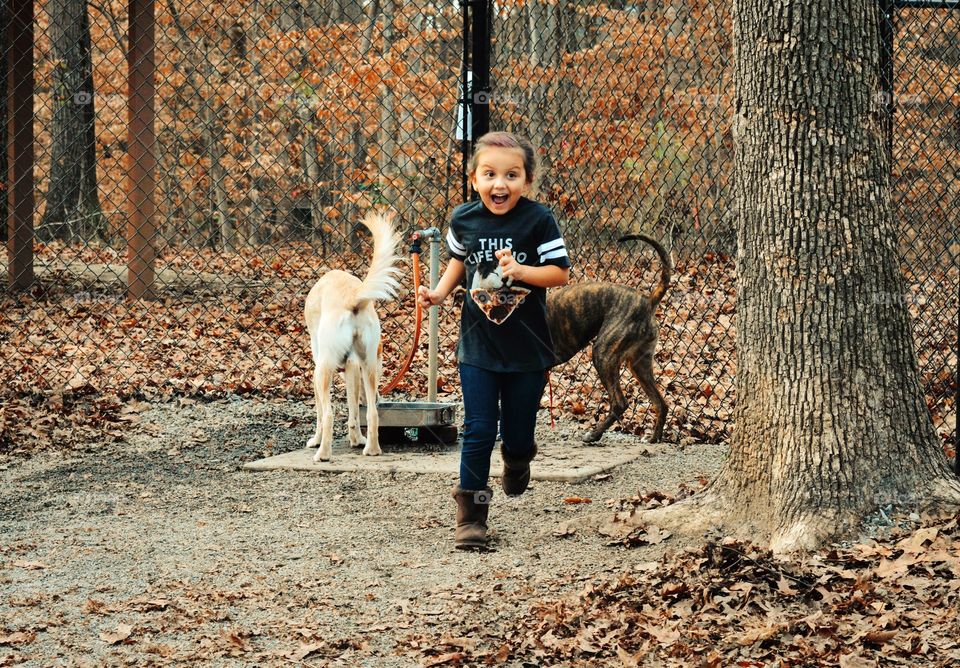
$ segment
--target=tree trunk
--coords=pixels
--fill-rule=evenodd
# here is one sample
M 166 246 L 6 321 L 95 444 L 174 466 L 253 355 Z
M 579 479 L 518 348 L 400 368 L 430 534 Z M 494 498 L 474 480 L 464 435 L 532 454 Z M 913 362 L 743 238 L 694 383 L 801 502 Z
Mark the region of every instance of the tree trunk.
M 380 121 L 377 162 L 379 173 L 380 196 L 392 207 L 398 207 L 399 193 L 397 186 L 399 174 L 398 146 L 399 132 L 397 105 L 397 97 L 394 84 L 385 80 L 380 87 Z M 382 5 L 384 27 L 382 37 L 382 60 L 388 62 L 394 47 L 394 21 L 399 8 L 396 0 L 386 0 Z
M 365 3 L 360 0 L 322 0 L 323 7 L 322 11 L 331 23 L 339 23 L 343 22 L 357 24 L 361 23 L 365 12 Z
M 235 229 L 233 222 L 230 218 L 228 204 L 228 195 L 226 186 L 227 172 L 223 164 L 225 153 L 224 143 L 226 130 L 220 112 L 216 111 L 209 116 L 208 120 L 210 167 L 210 189 L 209 194 L 212 220 L 214 225 L 219 246 L 222 252 L 231 253 L 237 249 Z
M 380 0 L 370 0 L 369 4 L 366 9 L 367 17 L 367 22 L 363 32 L 363 37 L 360 49 L 362 54 L 366 55 L 370 54 L 375 37 L 376 23 L 380 13 Z
M 960 503 L 960 483 L 948 468 L 921 391 L 890 203 L 889 166 L 882 129 L 883 107 L 878 78 L 878 4 L 866 1 L 838 3 L 834 0 L 737 0 L 733 8 L 737 94 L 734 123 L 738 248 L 737 357 L 735 425 L 727 463 L 690 516 L 712 511 L 713 518 L 754 538 L 768 539 L 775 552 L 811 549 L 834 537 L 854 531 L 862 519 L 879 507 Z
M 83 0 L 52 0 L 49 4 L 51 41 L 54 58 L 52 96 L 53 110 L 50 180 L 42 226 L 51 236 L 68 239 L 99 237 L 103 232 L 103 219 L 97 188 L 95 128 L 95 113 L 89 21 L 86 4 Z
M 218 86 L 214 84 L 214 73 L 219 71 L 212 61 L 212 51 L 217 47 L 208 36 L 200 39 L 203 58 L 202 72 L 205 84 L 202 88 L 204 95 L 202 118 L 204 148 L 209 162 L 207 198 L 212 229 L 211 234 L 216 240 L 216 244 L 223 252 L 233 252 L 237 248 L 233 225 L 229 215 L 226 185 L 227 172 L 223 164 L 225 153 L 224 143 L 226 131 L 224 117 L 224 106 L 217 95 Z M 222 75 L 218 74 L 219 85 L 223 84 Z
M 552 68 L 556 68 L 560 61 L 560 56 L 558 40 L 558 9 L 557 5 L 540 0 L 528 4 L 528 21 L 530 38 L 529 47 L 529 56 L 531 68 L 543 68 L 553 74 Z M 549 126 L 547 115 L 551 105 L 551 90 L 554 86 L 556 77 L 547 75 L 534 69 L 537 74 L 529 83 L 526 90 L 526 116 L 528 125 L 526 134 L 536 147 L 550 146 Z M 544 152 L 541 156 L 541 173 L 550 174 L 550 155 Z
M 173 99 L 171 113 L 175 116 L 191 117 L 191 111 L 202 123 L 206 122 L 207 94 L 203 88 L 207 75 L 205 68 L 205 49 L 202 38 L 195 41 L 188 33 L 179 13 L 176 2 L 167 0 L 166 7 L 177 33 L 176 49 L 181 55 L 177 65 L 184 70 L 187 85 L 180 89 Z M 198 181 L 196 177 L 188 181 L 184 176 L 186 171 L 181 166 L 181 154 L 193 150 L 191 146 L 198 141 L 205 146 L 203 139 L 197 141 L 192 132 L 185 136 L 187 144 L 181 144 L 185 138 L 174 139 L 171 132 L 171 140 L 178 143 L 164 147 L 164 152 L 171 156 L 170 165 L 167 177 L 169 192 L 179 192 L 182 213 L 174 235 L 168 239 L 177 244 L 182 244 L 206 234 L 205 215 L 199 202 L 205 197 L 200 188 L 191 187 Z M 167 207 L 173 203 L 168 199 Z
M 185 242 L 187 237 L 184 233 L 184 222 L 185 218 L 182 203 L 186 198 L 177 171 L 182 159 L 183 147 L 178 135 L 172 131 L 163 131 L 158 140 L 158 146 L 161 152 L 161 169 L 163 189 L 164 207 L 164 222 L 159 235 L 161 242 L 174 245 L 179 245 Z M 179 107 L 178 103 L 174 100 L 170 104 L 175 110 Z
M 261 110 L 263 105 L 260 93 L 260 88 L 265 79 L 262 70 L 262 56 L 260 43 L 265 34 L 260 22 L 264 19 L 261 0 L 254 0 L 250 12 L 250 47 L 248 51 L 250 70 L 248 105 L 251 114 L 246 122 L 249 132 L 249 179 L 247 183 L 248 203 L 247 220 L 241 242 L 245 245 L 252 245 L 262 232 L 267 213 L 263 193 L 267 187 L 267 179 L 262 161 L 264 152 L 259 129 L 262 125 Z
M 321 200 L 320 171 L 318 156 L 318 148 L 314 118 L 316 111 L 310 100 L 301 100 L 298 112 L 298 117 L 301 122 L 303 135 L 302 150 L 302 168 L 304 172 L 305 181 L 308 185 L 310 208 L 311 234 L 314 241 L 318 239 L 321 243 L 321 258 L 326 258 L 327 253 L 326 232 L 324 224 L 325 217 L 323 213 Z

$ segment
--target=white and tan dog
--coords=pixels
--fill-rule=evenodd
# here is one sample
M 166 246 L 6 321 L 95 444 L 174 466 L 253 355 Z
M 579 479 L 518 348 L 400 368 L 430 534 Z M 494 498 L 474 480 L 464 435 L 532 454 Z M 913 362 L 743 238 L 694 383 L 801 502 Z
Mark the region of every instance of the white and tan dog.
M 344 370 L 348 411 L 348 436 L 351 447 L 365 444 L 363 455 L 379 455 L 377 402 L 381 368 L 380 345 L 381 328 L 374 301 L 394 298 L 398 287 L 396 275 L 400 270 L 395 264 L 398 259 L 396 251 L 400 241 L 393 228 L 393 215 L 369 212 L 362 223 L 372 232 L 373 252 L 371 263 L 363 280 L 343 271 L 333 269 L 318 280 L 306 298 L 305 315 L 315 367 L 313 379 L 316 399 L 317 422 L 315 435 L 307 441 L 307 447 L 319 446 L 313 459 L 317 462 L 330 460 L 333 435 L 333 406 L 331 400 L 331 385 L 334 374 L 340 369 Z M 366 440 L 360 432 L 358 419 L 361 382 L 365 392 L 367 435 Z

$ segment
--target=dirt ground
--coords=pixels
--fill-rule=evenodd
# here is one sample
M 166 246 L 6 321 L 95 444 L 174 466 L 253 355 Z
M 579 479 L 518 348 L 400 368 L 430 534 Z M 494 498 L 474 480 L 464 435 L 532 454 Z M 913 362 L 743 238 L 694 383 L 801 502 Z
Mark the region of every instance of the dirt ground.
M 312 429 L 312 408 L 299 403 L 233 399 L 206 403 L 182 402 L 140 407 L 139 419 L 122 443 L 90 443 L 83 451 L 49 451 L 0 463 L 0 665 L 254 665 L 409 666 L 423 663 L 422 639 L 449 631 L 448 648 L 484 646 L 486 625 L 504 626 L 534 602 L 580 590 L 596 578 L 647 567 L 665 551 L 684 547 L 674 537 L 658 545 L 630 549 L 614 545 L 596 527 L 619 507 L 619 500 L 654 490 L 669 494 L 717 470 L 725 452 L 722 446 L 691 445 L 653 454 L 582 483 L 536 482 L 524 496 L 511 501 L 496 493 L 490 515 L 495 551 L 479 555 L 452 550 L 454 506 L 449 494 L 454 476 L 440 474 L 380 473 L 253 472 L 241 470 L 243 462 L 302 447 Z M 584 428 L 566 423 L 552 430 L 543 416 L 537 439 L 542 449 L 578 438 Z M 610 432 L 599 447 L 612 447 L 634 437 Z

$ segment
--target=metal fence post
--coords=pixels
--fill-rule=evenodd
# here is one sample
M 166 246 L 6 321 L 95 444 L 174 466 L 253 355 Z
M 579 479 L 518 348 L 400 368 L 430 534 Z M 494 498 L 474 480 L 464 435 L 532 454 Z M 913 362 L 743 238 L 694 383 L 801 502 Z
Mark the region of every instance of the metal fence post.
M 462 107 L 464 132 L 462 142 L 463 165 L 462 170 L 462 194 L 464 201 L 469 197 L 467 164 L 477 138 L 489 131 L 491 97 L 490 84 L 492 19 L 489 0 L 463 0 L 463 29 L 464 43 L 462 85 L 464 96 Z
M 471 44 L 472 52 L 472 89 L 471 94 L 472 116 L 472 142 L 476 142 L 479 137 L 489 131 L 491 92 L 490 76 L 492 20 L 489 0 L 474 0 L 472 4 Z

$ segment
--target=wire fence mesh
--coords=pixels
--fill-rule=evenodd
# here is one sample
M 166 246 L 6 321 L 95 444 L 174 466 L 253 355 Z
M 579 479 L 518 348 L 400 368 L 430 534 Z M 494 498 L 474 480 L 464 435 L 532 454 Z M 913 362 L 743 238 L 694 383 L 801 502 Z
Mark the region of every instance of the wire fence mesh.
M 927 403 L 945 441 L 953 438 L 956 446 L 958 312 L 960 241 L 960 89 L 960 5 L 953 3 L 951 8 L 904 8 L 893 13 L 894 49 L 892 176 L 894 212 L 899 224 L 902 266 L 911 293 L 905 297 L 914 320 L 914 337 Z
M 674 283 L 660 310 L 661 341 L 656 364 L 671 411 L 665 437 L 720 441 L 728 436 L 733 402 L 736 244 L 731 211 L 732 140 L 729 122 L 733 91 L 730 7 L 714 0 L 656 2 L 492 2 L 490 88 L 478 97 L 471 88 L 464 8 L 460 3 L 324 0 L 305 2 L 250 0 L 222 3 L 170 0 L 155 4 L 156 301 L 125 301 L 130 211 L 128 183 L 128 3 L 47 0 L 36 3 L 34 130 L 36 137 L 35 285 L 26 293 L 3 292 L 0 325 L 0 382 L 6 395 L 45 405 L 90 395 L 113 407 L 129 398 L 246 394 L 292 399 L 310 397 L 308 344 L 302 321 L 302 300 L 313 281 L 331 267 L 363 272 L 370 249 L 359 219 L 372 206 L 392 206 L 405 233 L 433 226 L 443 229 L 450 210 L 466 196 L 462 172 L 470 112 L 486 107 L 493 128 L 518 130 L 542 149 L 538 196 L 556 211 L 574 260 L 574 280 L 605 279 L 649 290 L 659 272 L 653 252 L 639 244 L 618 245 L 618 235 L 644 228 L 660 238 L 676 258 Z M 960 11 L 903 8 L 894 14 L 893 185 L 923 384 L 936 425 L 946 440 L 955 431 L 957 366 L 958 150 L 960 146 Z M 588 422 L 607 412 L 607 400 L 585 352 L 553 374 L 557 405 L 566 415 Z M 407 280 L 397 301 L 381 305 L 386 381 L 414 343 L 412 280 Z M 459 310 L 441 311 L 440 397 L 458 398 L 454 352 Z M 421 340 L 411 370 L 397 389 L 406 397 L 426 395 L 426 343 Z M 650 425 L 647 401 L 625 377 L 631 407 L 621 424 L 636 433 Z M 29 55 L 3 47 L 8 64 Z

